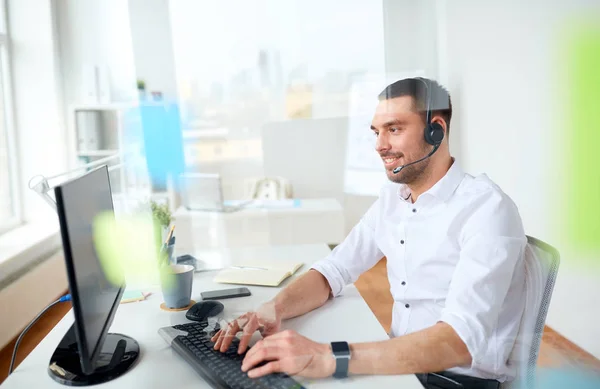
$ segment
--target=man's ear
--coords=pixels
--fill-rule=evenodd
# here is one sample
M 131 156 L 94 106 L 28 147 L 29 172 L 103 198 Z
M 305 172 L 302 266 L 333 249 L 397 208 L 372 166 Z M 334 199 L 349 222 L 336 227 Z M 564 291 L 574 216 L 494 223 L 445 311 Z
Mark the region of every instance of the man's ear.
M 432 117 L 431 122 L 433 123 L 437 123 L 441 125 L 444 131 L 444 136 L 446 137 L 448 133 L 447 124 L 443 117 L 439 115 L 436 115 Z

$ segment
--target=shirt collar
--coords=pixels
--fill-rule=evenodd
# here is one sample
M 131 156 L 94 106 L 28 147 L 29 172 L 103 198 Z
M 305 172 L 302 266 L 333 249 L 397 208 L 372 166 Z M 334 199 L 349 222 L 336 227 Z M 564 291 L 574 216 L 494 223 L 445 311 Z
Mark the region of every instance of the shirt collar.
M 431 196 L 438 199 L 443 202 L 447 200 L 454 192 L 463 179 L 465 173 L 454 158 L 452 158 L 452 164 L 444 176 L 428 190 L 421 195 Z M 398 191 L 401 200 L 408 202 L 411 202 L 410 197 L 411 193 L 409 187 L 405 184 L 401 184 Z

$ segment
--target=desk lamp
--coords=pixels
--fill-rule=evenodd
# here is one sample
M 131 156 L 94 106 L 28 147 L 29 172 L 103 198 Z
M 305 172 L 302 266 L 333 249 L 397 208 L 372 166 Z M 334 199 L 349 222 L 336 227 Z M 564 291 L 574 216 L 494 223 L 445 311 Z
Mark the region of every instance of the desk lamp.
M 56 201 L 47 193 L 55 187 L 49 184 L 49 181 L 75 173 L 82 172 L 95 167 L 106 163 L 107 162 L 120 158 L 120 154 L 115 154 L 83 165 L 69 171 L 58 174 L 50 177 L 46 177 L 42 175 L 37 175 L 31 178 L 28 187 L 37 193 L 56 211 Z M 122 163 L 108 167 L 108 171 L 110 172 L 122 167 L 124 163 Z

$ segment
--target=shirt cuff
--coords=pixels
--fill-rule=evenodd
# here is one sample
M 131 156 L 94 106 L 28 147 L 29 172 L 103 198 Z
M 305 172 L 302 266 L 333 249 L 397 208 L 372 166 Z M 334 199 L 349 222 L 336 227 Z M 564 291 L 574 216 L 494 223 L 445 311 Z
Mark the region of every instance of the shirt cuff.
M 459 337 L 465 344 L 471 356 L 472 361 L 471 368 L 474 369 L 480 365 L 480 356 L 478 352 L 480 349 L 477 344 L 476 338 L 469 327 L 467 323 L 463 318 L 456 314 L 451 312 L 443 312 L 441 316 L 440 320 L 446 323 L 452 327 Z
M 341 292 L 345 284 L 341 280 L 341 276 L 338 271 L 333 264 L 327 262 L 327 260 L 322 260 L 312 265 L 311 268 L 319 272 L 325 277 L 329 284 L 333 297 L 337 297 Z

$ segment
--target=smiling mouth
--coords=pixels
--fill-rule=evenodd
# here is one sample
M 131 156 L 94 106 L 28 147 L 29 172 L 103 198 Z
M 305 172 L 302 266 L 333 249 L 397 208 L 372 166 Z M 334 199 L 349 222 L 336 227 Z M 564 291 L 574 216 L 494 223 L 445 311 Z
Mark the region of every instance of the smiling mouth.
M 396 165 L 400 158 L 396 157 L 384 157 L 382 159 L 386 167 L 390 167 Z

